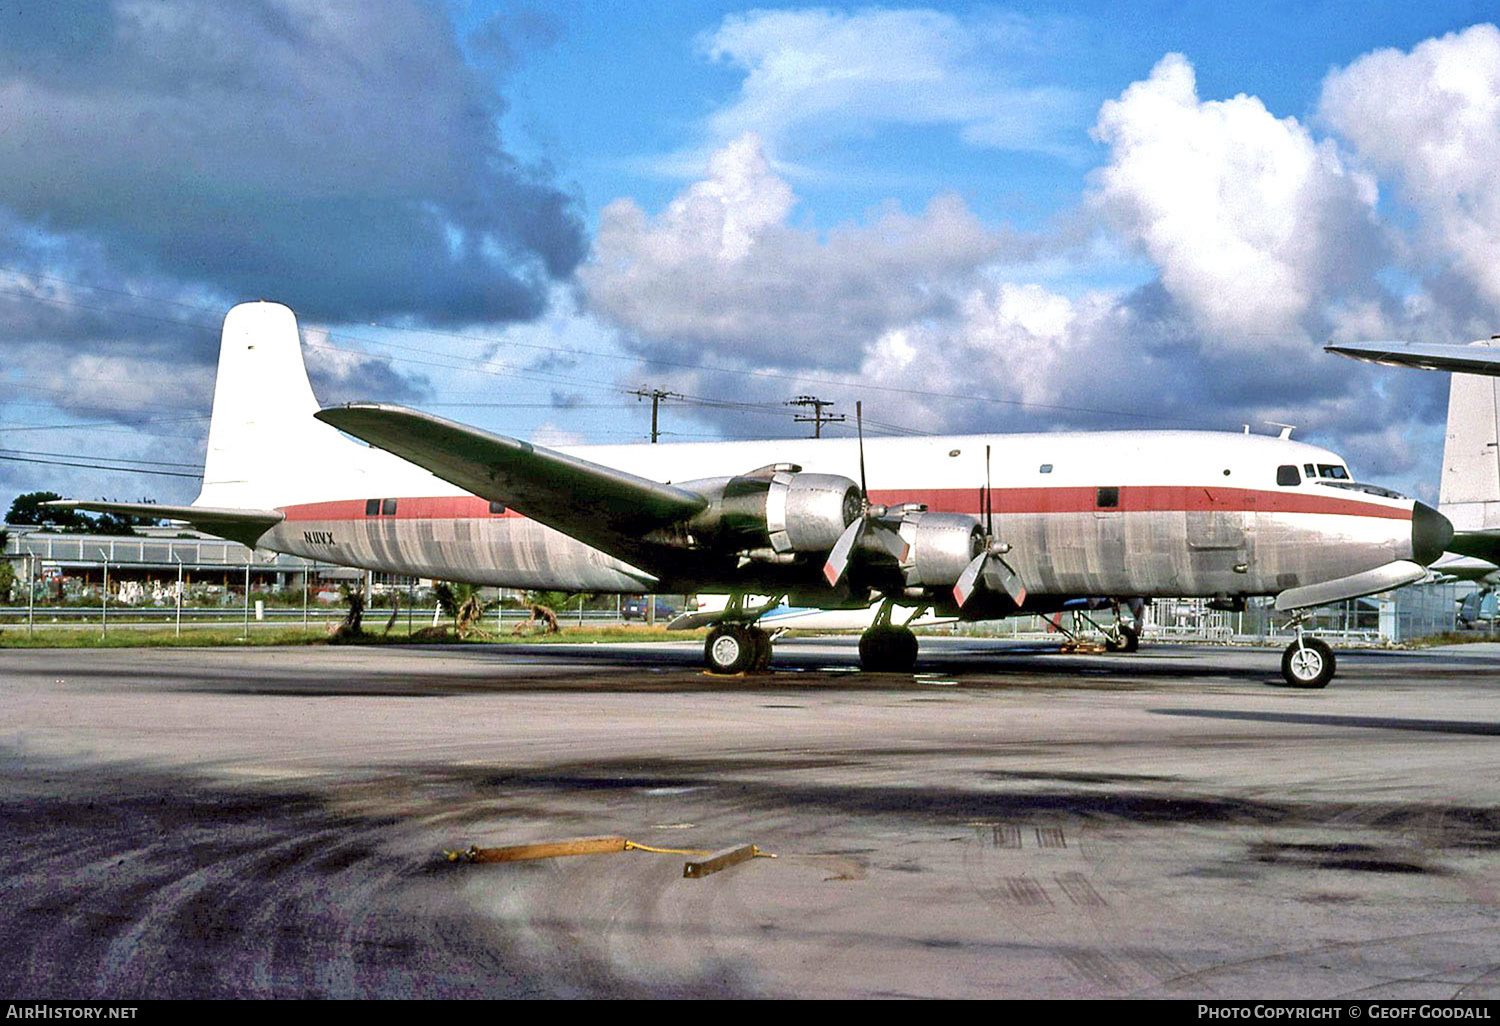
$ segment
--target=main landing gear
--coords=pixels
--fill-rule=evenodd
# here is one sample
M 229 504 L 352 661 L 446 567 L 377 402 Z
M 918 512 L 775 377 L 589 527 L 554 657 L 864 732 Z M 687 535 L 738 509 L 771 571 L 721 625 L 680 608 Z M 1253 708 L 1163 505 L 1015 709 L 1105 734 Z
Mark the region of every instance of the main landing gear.
M 1302 626 L 1305 615 L 1298 613 L 1290 625 L 1296 629 L 1296 639 L 1284 650 L 1281 667 L 1283 677 L 1290 686 L 1308 689 L 1325 688 L 1335 674 L 1336 662 L 1332 649 L 1320 639 L 1304 637 Z
M 894 602 L 888 599 L 882 602 L 872 626 L 862 634 L 859 644 L 861 669 L 866 672 L 884 672 L 909 673 L 914 669 L 918 653 L 918 641 L 908 625 L 892 625 L 891 618 Z M 917 608 L 908 620 L 908 624 L 925 610 Z
M 766 671 L 769 667 L 772 655 L 772 636 L 762 628 L 740 622 L 721 622 L 710 631 L 705 646 L 705 663 L 710 672 L 720 674 L 734 674 Z
M 725 615 L 733 618 L 720 621 L 711 630 L 705 642 L 705 664 L 708 671 L 717 674 L 736 674 L 767 671 L 771 662 L 773 634 L 754 624 L 755 619 L 780 601 L 779 595 L 765 605 L 746 611 L 742 594 L 732 594 L 725 609 Z

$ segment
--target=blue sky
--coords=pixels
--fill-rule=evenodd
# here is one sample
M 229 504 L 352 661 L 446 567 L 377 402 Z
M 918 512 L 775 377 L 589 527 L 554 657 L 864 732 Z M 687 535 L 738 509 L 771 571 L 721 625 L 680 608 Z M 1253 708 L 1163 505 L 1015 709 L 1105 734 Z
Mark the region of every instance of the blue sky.
M 1500 39 L 1480 4 L 948 4 L 872 7 L 676 3 L 313 3 L 309 0 L 158 6 L 101 0 L 0 13 L 0 448 L 32 460 L 82 452 L 192 466 L 201 458 L 219 318 L 239 299 L 278 298 L 297 310 L 322 398 L 395 400 L 545 443 L 643 438 L 649 410 L 629 390 L 662 387 L 689 396 L 663 415 L 672 439 L 798 434 L 783 401 L 806 391 L 865 409 L 883 429 L 932 432 L 1299 424 L 1299 435 L 1345 452 L 1361 476 L 1434 498 L 1445 393 L 1440 377 L 1357 366 L 1321 354 L 1326 338 L 1405 337 L 1447 342 L 1492 333 L 1500 322 L 1500 197 L 1487 181 L 1500 149 Z M 39 487 L 87 497 L 192 499 L 192 480 L 0 460 L 0 499 Z

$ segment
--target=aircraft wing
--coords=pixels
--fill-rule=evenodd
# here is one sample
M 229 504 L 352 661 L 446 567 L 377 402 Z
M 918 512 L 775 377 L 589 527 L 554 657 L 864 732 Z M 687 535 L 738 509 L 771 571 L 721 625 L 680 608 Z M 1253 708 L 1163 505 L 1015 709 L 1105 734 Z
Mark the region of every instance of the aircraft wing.
M 706 508 L 709 500 L 694 492 L 640 477 L 516 439 L 497 435 L 421 412 L 387 404 L 357 403 L 325 408 L 314 415 L 318 419 L 404 459 L 480 497 L 501 502 L 535 520 L 628 562 L 643 551 L 642 536 L 653 530 L 688 518 Z
M 1411 343 L 1396 341 L 1327 344 L 1325 351 L 1367 362 L 1424 369 L 1493 376 L 1500 375 L 1500 348 L 1482 344 Z
M 186 521 L 194 527 L 207 533 L 237 541 L 252 548 L 265 533 L 285 518 L 279 510 L 235 509 L 206 507 L 161 505 L 152 503 L 129 503 L 105 501 L 55 500 L 43 504 L 55 508 L 74 509 Z

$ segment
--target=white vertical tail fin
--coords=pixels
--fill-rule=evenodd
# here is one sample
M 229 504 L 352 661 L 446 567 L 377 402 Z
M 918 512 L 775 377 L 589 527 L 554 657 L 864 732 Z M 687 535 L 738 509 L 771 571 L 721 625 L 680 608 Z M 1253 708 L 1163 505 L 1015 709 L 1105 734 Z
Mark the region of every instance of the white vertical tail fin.
M 1500 377 L 1453 373 L 1451 378 L 1450 395 L 1439 502 L 1439 509 L 1459 532 L 1500 530 Z M 1495 345 L 1495 340 L 1472 343 L 1486 346 Z
M 307 376 L 295 315 L 284 305 L 263 301 L 236 305 L 225 316 L 209 433 L 202 490 L 194 505 L 227 508 L 271 509 L 299 503 L 385 494 L 384 479 L 409 477 L 416 468 L 349 439 L 312 416 L 320 408 Z

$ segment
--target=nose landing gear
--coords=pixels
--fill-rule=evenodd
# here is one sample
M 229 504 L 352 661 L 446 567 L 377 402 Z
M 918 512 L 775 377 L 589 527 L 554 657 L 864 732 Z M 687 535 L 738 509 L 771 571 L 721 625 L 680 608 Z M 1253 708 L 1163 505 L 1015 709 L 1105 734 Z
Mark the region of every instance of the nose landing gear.
M 1332 649 L 1320 639 L 1305 637 L 1302 628 L 1306 614 L 1298 613 L 1289 625 L 1297 631 L 1293 642 L 1284 650 L 1281 667 L 1283 678 L 1290 686 L 1307 689 L 1320 689 L 1326 687 L 1333 677 L 1336 669 L 1336 661 Z

